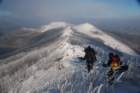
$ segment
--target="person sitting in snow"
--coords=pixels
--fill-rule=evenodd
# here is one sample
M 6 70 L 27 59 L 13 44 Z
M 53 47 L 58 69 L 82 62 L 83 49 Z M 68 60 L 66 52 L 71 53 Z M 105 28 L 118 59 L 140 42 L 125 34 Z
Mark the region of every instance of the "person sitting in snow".
M 112 83 L 113 79 L 114 81 L 114 76 L 113 75 L 115 74 L 113 73 L 117 71 L 121 73 L 128 70 L 128 65 L 122 65 L 122 63 L 120 59 L 119 55 L 114 55 L 113 53 L 109 53 L 109 58 L 108 62 L 106 66 L 107 66 L 111 67 L 108 73 L 107 73 L 109 81 L 109 83 Z
M 97 60 L 96 57 L 96 53 L 94 49 L 89 46 L 84 49 L 85 55 L 83 59 L 87 61 L 86 62 L 88 72 L 90 72 L 90 71 L 93 67 L 94 62 Z

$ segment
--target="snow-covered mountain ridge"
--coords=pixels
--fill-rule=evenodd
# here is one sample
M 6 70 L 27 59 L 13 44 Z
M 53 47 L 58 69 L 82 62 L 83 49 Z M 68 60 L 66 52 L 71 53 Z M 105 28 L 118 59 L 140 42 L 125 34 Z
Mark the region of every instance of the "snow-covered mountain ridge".
M 40 34 L 32 39 L 33 41 L 32 46 L 38 46 L 28 51 L 24 52 L 24 51 L 12 56 L 12 57 L 2 60 L 1 59 L 0 72 L 0 92 L 5 93 L 98 93 L 112 93 L 110 87 L 106 86 L 105 77 L 108 68 L 103 68 L 102 63 L 106 62 L 108 58 L 108 53 L 110 52 L 119 53 L 113 49 L 117 49 L 121 55 L 121 60 L 127 64 L 129 63 L 130 65 L 129 71 L 122 77 L 124 84 L 121 82 L 114 86 L 114 90 L 118 93 L 129 93 L 125 91 L 132 91 L 136 93 L 140 90 L 138 88 L 140 84 L 139 79 L 140 74 L 139 72 L 139 65 L 137 65 L 139 61 L 139 57 L 135 57 L 135 52 L 127 46 L 121 43 L 112 37 L 106 34 L 94 26 L 90 24 L 86 23 L 87 24 L 76 25 L 68 24 L 64 22 L 56 22 L 49 25 L 44 26 L 37 30 Z M 97 61 L 95 65 L 93 70 L 88 74 L 85 67 L 85 62 L 78 59 L 78 57 L 84 57 L 84 49 L 87 45 L 91 45 L 97 52 Z M 97 90 L 101 84 L 103 85 L 101 91 Z M 109 92 L 105 92 L 106 89 Z
M 88 23 L 86 23 L 78 25 L 75 26 L 75 25 L 64 23 L 66 22 L 54 22 L 49 25 L 45 26 L 44 25 L 41 29 L 41 32 L 43 32 L 53 29 L 59 28 L 63 28 L 67 29 L 65 28 L 69 27 L 69 29 L 73 30 L 73 29 L 80 32 L 88 35 L 94 38 L 96 38 L 101 39 L 104 43 L 106 45 L 118 51 L 119 51 L 132 55 L 137 55 L 131 48 L 120 41 L 119 41 L 112 37 L 108 35 L 107 34 L 96 27 L 95 26 Z M 70 31 L 69 30 L 65 30 L 64 33 L 69 34 Z M 73 32 L 72 30 L 71 32 Z

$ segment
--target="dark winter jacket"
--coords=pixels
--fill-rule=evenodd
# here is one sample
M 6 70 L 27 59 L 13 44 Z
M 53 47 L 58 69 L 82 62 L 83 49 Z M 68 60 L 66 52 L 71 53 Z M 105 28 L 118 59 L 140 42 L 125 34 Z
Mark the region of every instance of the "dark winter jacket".
M 90 62 L 95 62 L 96 60 L 96 53 L 93 48 L 89 47 L 85 48 L 84 52 L 85 50 L 85 55 L 84 59 Z

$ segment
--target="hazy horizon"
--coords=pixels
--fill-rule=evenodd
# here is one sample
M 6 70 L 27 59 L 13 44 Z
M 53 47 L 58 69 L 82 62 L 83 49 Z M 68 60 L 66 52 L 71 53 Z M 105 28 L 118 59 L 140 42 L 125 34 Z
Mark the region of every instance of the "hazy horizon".
M 139 17 L 140 15 L 140 11 L 139 0 L 85 0 L 87 1 L 83 0 L 50 0 L 0 0 L 0 20 L 18 21 L 22 21 L 26 23 L 42 23 L 54 21 L 60 21 L 75 22 L 79 23 L 77 22 L 96 21 L 113 20 L 132 19 L 140 19 Z

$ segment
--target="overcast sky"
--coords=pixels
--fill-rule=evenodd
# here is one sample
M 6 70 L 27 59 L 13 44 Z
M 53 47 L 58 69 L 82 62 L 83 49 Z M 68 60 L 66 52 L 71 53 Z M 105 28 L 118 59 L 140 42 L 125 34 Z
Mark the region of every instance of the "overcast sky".
M 0 17 L 4 16 L 9 17 L 19 18 L 27 20 L 30 19 L 48 19 L 53 21 L 54 20 L 75 19 L 75 18 L 84 19 L 104 19 L 111 18 L 109 19 L 128 18 L 136 18 L 140 16 L 140 7 L 137 1 L 140 1 L 140 0 L 0 0 Z

